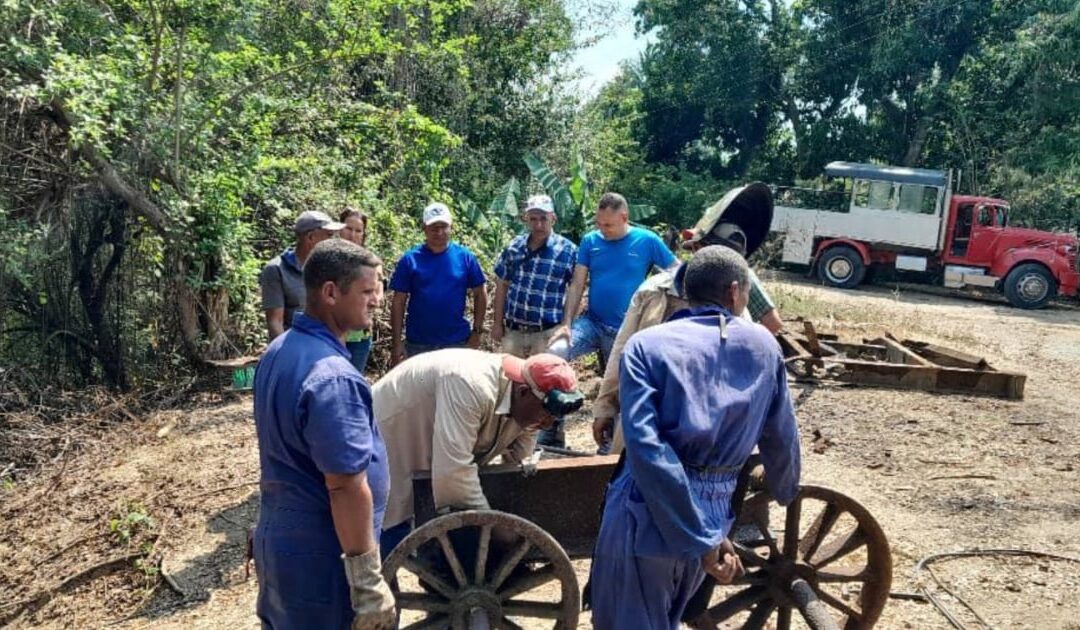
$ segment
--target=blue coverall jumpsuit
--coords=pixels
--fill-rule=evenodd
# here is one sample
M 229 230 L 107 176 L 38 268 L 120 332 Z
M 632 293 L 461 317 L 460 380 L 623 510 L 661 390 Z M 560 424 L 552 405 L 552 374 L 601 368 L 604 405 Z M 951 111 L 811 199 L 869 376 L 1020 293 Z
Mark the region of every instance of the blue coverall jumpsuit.
M 668 322 L 634 334 L 624 350 L 620 375 L 620 395 L 627 460 L 610 485 L 592 564 L 591 603 L 594 627 L 600 630 L 634 628 L 677 629 L 684 607 L 706 577 L 699 558 L 722 542 L 734 523 L 731 501 L 739 470 L 755 446 L 759 447 L 772 494 L 781 504 L 791 502 L 799 490 L 800 456 L 797 428 L 788 392 L 785 369 L 778 343 L 764 327 L 734 317 L 721 307 L 707 306 L 678 311 Z M 721 339 L 720 317 L 725 319 L 726 339 Z
M 380 532 L 389 488 L 389 475 L 386 450 L 371 412 L 370 386 L 351 364 L 348 349 L 321 321 L 298 312 L 290 329 L 273 341 L 257 366 L 254 389 L 255 417 L 260 456 L 260 514 L 253 544 L 259 588 L 257 614 L 264 628 L 349 628 L 354 616 L 324 475 L 366 473 L 374 504 L 374 532 Z

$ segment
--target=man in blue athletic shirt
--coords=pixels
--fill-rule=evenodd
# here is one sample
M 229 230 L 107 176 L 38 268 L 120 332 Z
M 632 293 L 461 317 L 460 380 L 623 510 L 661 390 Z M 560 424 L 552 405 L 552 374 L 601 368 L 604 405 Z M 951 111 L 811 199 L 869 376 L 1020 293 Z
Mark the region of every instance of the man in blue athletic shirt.
M 425 241 L 406 252 L 398 262 L 388 287 L 395 292 L 391 305 L 392 365 L 396 365 L 408 356 L 450 347 L 479 347 L 487 304 L 484 274 L 476 257 L 469 249 L 451 240 L 452 217 L 448 206 L 433 202 L 423 211 L 423 226 Z M 473 299 L 472 327 L 465 316 L 466 298 L 470 292 Z
M 579 245 L 573 279 L 567 294 L 562 325 L 552 336 L 549 352 L 572 360 L 593 351 L 599 351 L 602 362 L 606 362 L 633 295 L 653 267 L 668 269 L 678 262 L 660 238 L 650 230 L 629 225 L 628 206 L 625 198 L 616 193 L 604 193 L 599 202 L 595 220 L 598 229 L 586 234 Z M 563 446 L 561 425 L 541 433 L 538 443 L 542 445 Z M 588 307 L 585 312 L 577 316 L 586 285 L 589 289 Z

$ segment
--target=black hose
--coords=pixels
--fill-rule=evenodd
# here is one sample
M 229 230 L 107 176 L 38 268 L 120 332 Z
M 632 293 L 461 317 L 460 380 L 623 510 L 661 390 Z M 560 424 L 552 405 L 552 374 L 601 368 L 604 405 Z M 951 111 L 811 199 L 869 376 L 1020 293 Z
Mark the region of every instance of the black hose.
M 953 591 L 944 585 L 928 566 L 934 562 L 940 560 L 964 557 L 1015 556 L 1035 557 L 1080 563 L 1080 558 L 1046 552 L 1034 551 L 1012 548 L 998 548 L 996 549 L 983 549 L 963 550 L 933 554 L 922 559 L 916 564 L 913 574 L 919 589 L 930 603 L 948 620 L 953 627 L 959 630 L 965 630 L 963 623 L 938 599 L 930 592 L 926 585 L 919 581 L 920 574 L 925 569 L 935 583 L 940 589 L 954 598 L 970 611 L 973 616 L 986 628 L 992 627 L 970 604 Z

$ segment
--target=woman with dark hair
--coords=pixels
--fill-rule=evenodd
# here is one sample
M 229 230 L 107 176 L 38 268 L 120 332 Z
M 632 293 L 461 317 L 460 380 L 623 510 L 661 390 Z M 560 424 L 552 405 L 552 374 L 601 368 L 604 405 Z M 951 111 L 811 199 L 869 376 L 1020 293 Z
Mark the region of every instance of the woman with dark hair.
M 339 232 L 340 237 L 362 246 L 366 243 L 368 216 L 354 206 L 346 206 L 339 215 L 339 222 L 346 224 Z M 364 375 L 372 344 L 372 334 L 370 330 L 353 331 L 348 334 L 346 341 L 346 346 L 350 353 L 352 363 L 360 373 Z M 382 270 L 380 266 L 379 272 L 380 282 L 382 278 Z

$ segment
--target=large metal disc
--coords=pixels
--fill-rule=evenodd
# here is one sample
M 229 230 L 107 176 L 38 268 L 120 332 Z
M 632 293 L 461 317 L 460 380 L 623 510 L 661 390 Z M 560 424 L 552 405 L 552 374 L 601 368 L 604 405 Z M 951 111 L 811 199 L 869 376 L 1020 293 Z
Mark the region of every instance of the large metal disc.
M 566 553 L 552 537 L 533 523 L 508 513 L 488 510 L 473 510 L 448 514 L 425 523 L 403 540 L 383 563 L 383 573 L 395 594 L 403 630 L 435 629 L 520 628 L 523 622 L 535 628 L 537 620 L 547 620 L 556 629 L 575 629 L 580 608 L 580 594 L 574 569 Z

